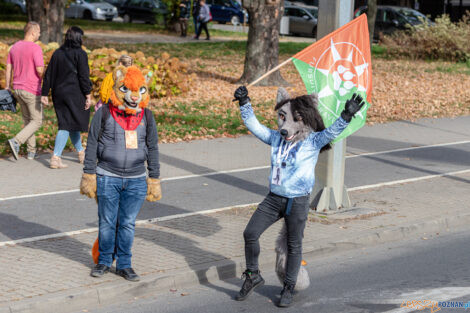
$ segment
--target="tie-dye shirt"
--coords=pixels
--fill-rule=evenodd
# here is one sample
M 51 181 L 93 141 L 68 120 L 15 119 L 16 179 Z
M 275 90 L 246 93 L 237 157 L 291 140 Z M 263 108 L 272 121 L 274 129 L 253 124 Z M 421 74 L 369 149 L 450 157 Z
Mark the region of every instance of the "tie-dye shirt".
M 241 116 L 246 126 L 251 133 L 265 143 L 271 146 L 271 173 L 269 179 L 271 192 L 278 195 L 289 198 L 304 196 L 310 194 L 313 188 L 315 181 L 315 168 L 321 148 L 337 137 L 348 125 L 346 121 L 340 117 L 328 128 L 320 132 L 313 132 L 305 139 L 296 143 L 290 143 L 285 141 L 277 130 L 270 129 L 259 123 L 253 111 L 251 104 L 248 103 L 240 107 Z

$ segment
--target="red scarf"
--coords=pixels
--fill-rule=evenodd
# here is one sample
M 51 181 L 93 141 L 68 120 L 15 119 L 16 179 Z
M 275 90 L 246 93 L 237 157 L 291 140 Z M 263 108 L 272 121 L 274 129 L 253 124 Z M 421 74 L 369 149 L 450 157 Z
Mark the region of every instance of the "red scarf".
M 111 114 L 117 123 L 125 130 L 134 130 L 138 127 L 141 122 L 144 115 L 144 110 L 143 108 L 140 112 L 135 115 L 128 114 L 123 111 L 120 110 L 116 107 L 110 103 L 109 108 Z

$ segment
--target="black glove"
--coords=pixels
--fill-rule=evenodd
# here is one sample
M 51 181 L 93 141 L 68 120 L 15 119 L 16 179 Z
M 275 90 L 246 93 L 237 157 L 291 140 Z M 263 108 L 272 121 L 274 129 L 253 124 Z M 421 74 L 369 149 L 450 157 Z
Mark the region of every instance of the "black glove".
M 353 94 L 352 98 L 351 99 L 346 101 L 344 110 L 342 111 L 341 116 L 345 121 L 349 123 L 356 113 L 362 108 L 365 103 L 362 97 L 358 94 Z
M 250 98 L 248 96 L 248 91 L 246 87 L 245 86 L 241 86 L 237 88 L 234 94 L 234 98 L 236 98 L 232 101 L 239 101 L 239 105 L 242 106 L 250 102 Z

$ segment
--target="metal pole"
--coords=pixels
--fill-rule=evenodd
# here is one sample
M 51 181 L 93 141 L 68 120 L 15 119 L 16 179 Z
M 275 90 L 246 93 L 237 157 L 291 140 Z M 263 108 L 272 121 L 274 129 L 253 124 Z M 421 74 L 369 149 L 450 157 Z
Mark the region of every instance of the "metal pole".
M 351 205 L 346 186 L 344 184 L 346 144 L 346 138 L 335 144 L 331 150 L 320 154 L 316 168 L 316 180 L 312 196 L 311 206 L 318 212 L 329 212 L 344 208 L 350 207 Z M 317 32 L 317 40 L 328 34 L 352 20 L 353 16 L 354 0 L 319 0 L 319 8 Z

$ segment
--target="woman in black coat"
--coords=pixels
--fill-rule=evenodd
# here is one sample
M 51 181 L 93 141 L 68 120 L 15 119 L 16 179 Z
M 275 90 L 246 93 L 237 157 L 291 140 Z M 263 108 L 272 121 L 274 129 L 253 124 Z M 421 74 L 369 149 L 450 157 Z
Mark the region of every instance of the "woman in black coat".
M 59 130 L 55 142 L 54 153 L 49 164 L 51 168 L 64 168 L 68 166 L 61 162 L 61 156 L 69 136 L 77 151 L 80 163 L 83 163 L 85 152 L 82 146 L 80 132 L 87 132 L 89 123 L 90 115 L 91 98 L 92 84 L 89 78 L 89 70 L 87 54 L 81 47 L 82 43 L 83 30 L 75 26 L 71 26 L 66 32 L 64 44 L 58 49 L 53 54 L 44 76 L 42 90 L 42 103 L 47 106 L 49 90 L 52 90 L 52 99 L 58 122 Z

